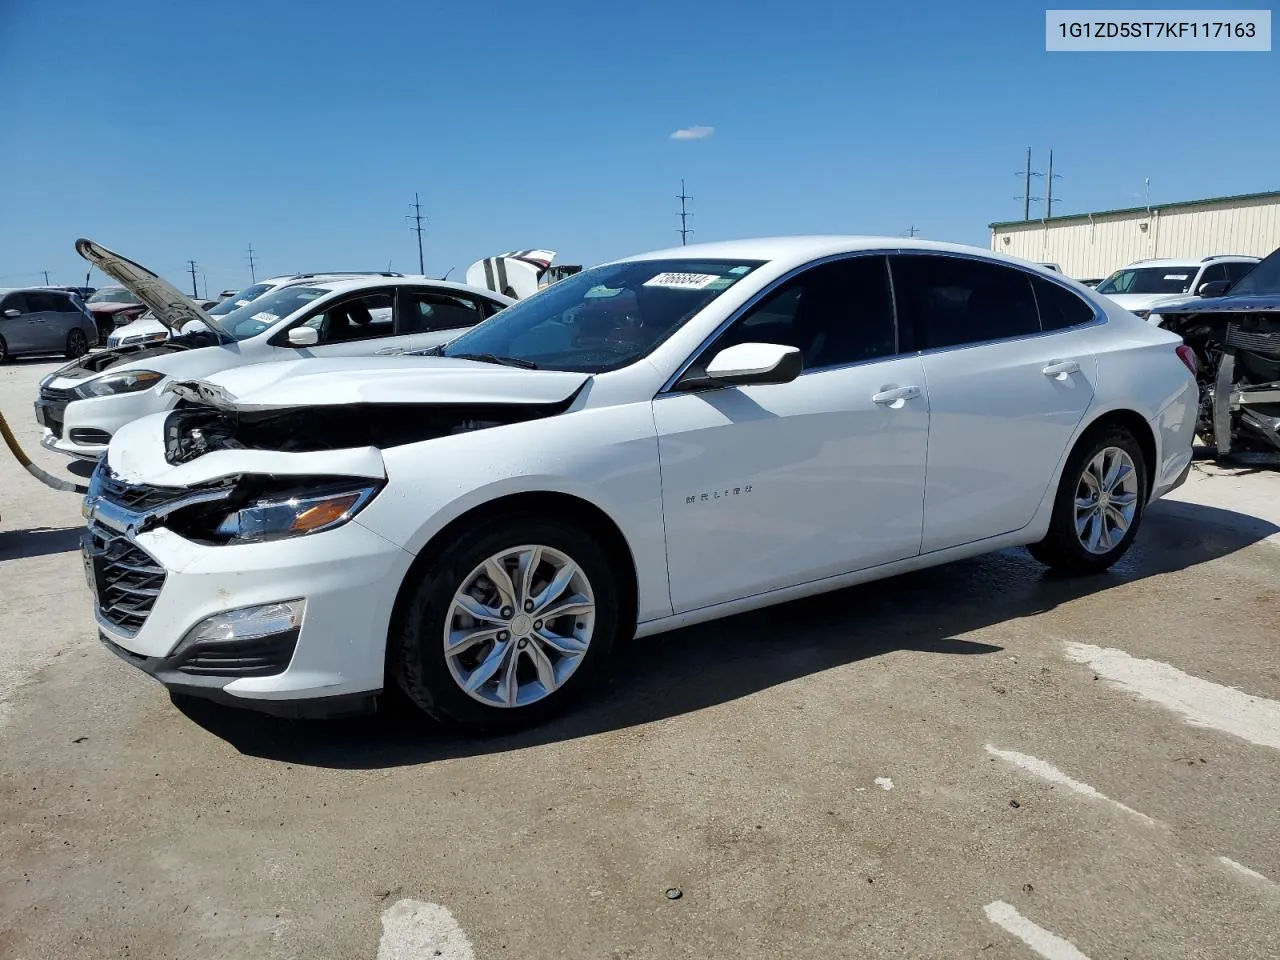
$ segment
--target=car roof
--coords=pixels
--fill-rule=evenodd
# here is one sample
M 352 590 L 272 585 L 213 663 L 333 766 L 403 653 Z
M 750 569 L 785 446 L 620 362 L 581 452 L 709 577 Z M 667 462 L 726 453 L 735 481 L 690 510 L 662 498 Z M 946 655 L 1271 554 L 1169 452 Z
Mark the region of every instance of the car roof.
M 1254 263 L 1259 262 L 1259 258 L 1245 255 L 1215 255 L 1210 257 L 1200 258 L 1153 258 L 1134 261 L 1125 265 L 1119 269 L 1128 269 L 1136 267 L 1145 267 L 1162 268 L 1166 267 L 1191 268 L 1198 268 L 1203 265 L 1214 262 L 1247 262 Z
M 287 286 L 305 286 L 318 288 L 333 292 L 351 292 L 374 287 L 401 286 L 426 286 L 471 295 L 480 294 L 492 299 L 510 303 L 515 301 L 489 290 L 449 281 L 445 281 L 425 276 L 402 276 L 390 277 L 382 276 L 332 277 L 319 277 L 312 281 L 289 282 Z
M 939 241 L 887 236 L 865 235 L 813 235 L 766 237 L 704 243 L 666 248 L 623 258 L 612 262 L 627 262 L 664 259 L 697 259 L 762 260 L 797 266 L 825 256 L 873 250 L 913 251 L 966 254 L 1025 267 L 1035 267 L 1047 274 L 1052 272 L 1035 262 L 1011 256 L 985 248 Z

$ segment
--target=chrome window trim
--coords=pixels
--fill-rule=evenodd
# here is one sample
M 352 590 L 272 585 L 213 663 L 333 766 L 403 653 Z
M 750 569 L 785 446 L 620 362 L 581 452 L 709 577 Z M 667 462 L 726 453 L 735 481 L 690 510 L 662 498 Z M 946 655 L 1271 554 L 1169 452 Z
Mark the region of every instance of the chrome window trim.
M 1107 322 L 1107 315 L 1093 300 L 1083 296 L 1049 271 L 1042 273 L 996 259 L 956 251 L 892 248 L 877 248 L 834 254 L 809 261 L 786 272 L 747 300 L 706 337 L 657 392 L 654 398 L 683 395 L 686 391 L 674 391 L 674 386 L 710 345 L 731 326 L 781 286 L 803 272 L 829 263 L 869 256 L 883 257 L 888 275 L 895 334 L 895 352 L 890 355 L 845 363 L 806 368 L 800 375 L 844 369 L 910 356 L 926 357 L 945 352 L 1027 340 L 1102 326 Z M 968 260 L 1013 270 L 1027 276 L 1041 329 L 1033 333 L 904 352 L 902 348 L 901 322 L 896 284 L 892 268 L 892 256 L 941 256 Z M 1045 330 L 1031 277 L 1036 277 L 1055 284 L 1090 307 L 1093 313 L 1092 320 L 1057 329 Z

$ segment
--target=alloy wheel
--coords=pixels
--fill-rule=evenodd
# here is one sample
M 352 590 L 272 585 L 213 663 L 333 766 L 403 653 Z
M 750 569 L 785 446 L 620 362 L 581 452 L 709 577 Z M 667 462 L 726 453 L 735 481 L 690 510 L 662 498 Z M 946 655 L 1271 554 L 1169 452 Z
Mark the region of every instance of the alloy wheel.
M 76 358 L 83 356 L 88 350 L 86 334 L 81 330 L 77 329 L 71 331 L 68 337 L 68 353 L 71 357 Z
M 1119 447 L 1108 446 L 1096 454 L 1085 466 L 1078 483 L 1075 498 L 1075 530 L 1081 545 L 1092 554 L 1107 554 L 1121 542 L 1132 525 L 1139 505 L 1138 472 L 1130 454 Z
M 595 628 L 596 606 L 592 587 L 582 568 L 563 552 L 541 545 L 525 545 L 509 548 L 488 558 L 468 575 L 454 595 L 445 620 L 443 641 L 446 663 L 455 682 L 470 697 L 489 706 L 503 708 L 524 707 L 548 697 L 565 684 L 585 658 Z

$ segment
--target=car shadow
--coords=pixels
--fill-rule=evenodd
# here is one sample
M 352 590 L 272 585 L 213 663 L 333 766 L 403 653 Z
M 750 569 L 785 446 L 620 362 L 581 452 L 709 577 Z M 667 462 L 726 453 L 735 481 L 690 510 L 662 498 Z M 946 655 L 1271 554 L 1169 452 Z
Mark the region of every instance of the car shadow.
M 1107 573 L 1083 578 L 1061 577 L 1045 570 L 1022 549 L 1007 550 L 850 588 L 632 642 L 618 652 L 601 687 L 564 716 L 520 734 L 480 737 L 451 734 L 397 708 L 368 717 L 325 721 L 281 720 L 205 702 L 182 700 L 179 707 L 188 718 L 245 754 L 297 764 L 343 769 L 376 769 L 515 750 L 631 727 L 729 702 L 807 675 L 900 650 L 926 656 L 986 655 L 1004 648 L 963 639 L 963 635 L 993 624 L 1042 614 L 1072 600 L 1154 576 L 1186 569 L 1234 553 L 1279 532 L 1275 524 L 1225 509 L 1164 500 L 1152 508 L 1131 551 Z
M 66 528 L 37 528 L 0 532 L 0 561 L 37 557 L 73 551 L 79 548 L 83 527 L 70 527 Z

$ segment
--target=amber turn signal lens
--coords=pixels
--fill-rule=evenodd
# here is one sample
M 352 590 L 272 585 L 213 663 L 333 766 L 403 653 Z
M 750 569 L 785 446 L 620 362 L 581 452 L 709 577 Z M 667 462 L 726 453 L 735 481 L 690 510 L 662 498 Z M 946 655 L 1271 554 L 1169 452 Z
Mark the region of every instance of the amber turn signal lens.
M 291 530 L 296 533 L 305 533 L 337 522 L 356 504 L 360 497 L 357 492 L 348 495 L 325 501 L 300 512 L 291 526 Z

